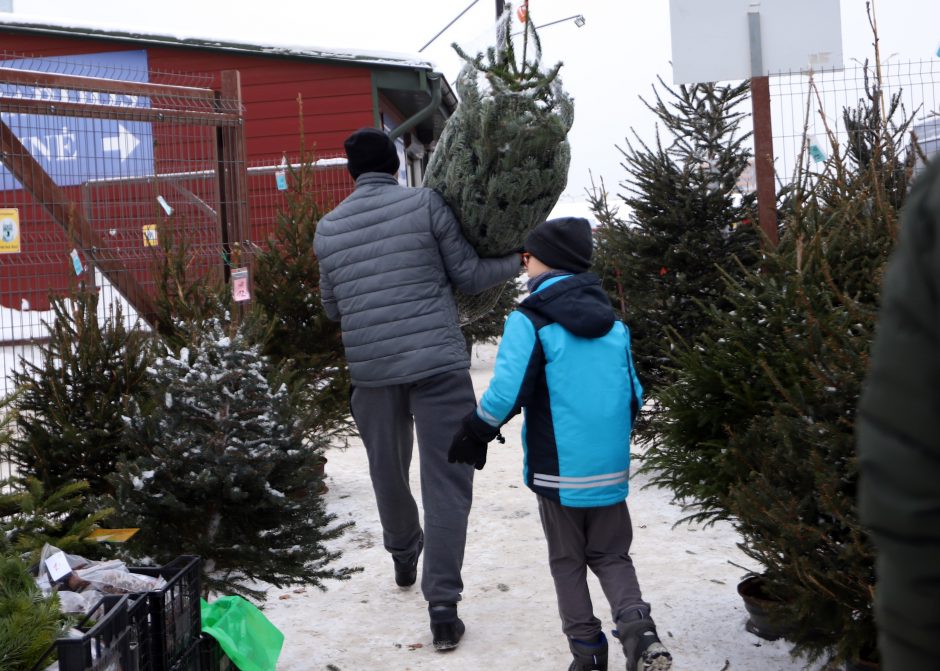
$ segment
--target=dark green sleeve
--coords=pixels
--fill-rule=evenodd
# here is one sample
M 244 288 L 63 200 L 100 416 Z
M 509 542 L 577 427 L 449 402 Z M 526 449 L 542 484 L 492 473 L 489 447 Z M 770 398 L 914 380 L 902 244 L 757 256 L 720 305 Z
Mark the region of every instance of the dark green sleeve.
M 902 213 L 900 240 L 887 268 L 882 294 L 882 303 L 869 371 L 859 408 L 856 430 L 860 472 L 859 503 L 862 522 L 869 528 L 877 550 L 876 614 L 883 670 L 940 668 L 940 653 L 940 240 L 940 162 L 936 161 L 914 186 Z

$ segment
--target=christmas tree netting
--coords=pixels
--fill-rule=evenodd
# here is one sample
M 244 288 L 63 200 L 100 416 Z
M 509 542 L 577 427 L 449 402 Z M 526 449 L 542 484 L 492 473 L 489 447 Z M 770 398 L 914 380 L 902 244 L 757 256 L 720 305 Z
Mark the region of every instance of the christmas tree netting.
M 558 75 L 562 63 L 546 70 L 541 67 L 541 43 L 527 13 L 522 31 L 512 35 L 511 8 L 508 4 L 497 28 L 497 45 L 472 58 L 454 44 L 455 49 L 466 62 L 455 84 L 462 102 L 445 127 L 428 165 L 424 185 L 439 191 L 459 219 L 465 237 L 482 257 L 500 256 L 520 250 L 528 233 L 548 216 L 566 186 L 571 153 L 566 136 L 573 122 L 573 101 L 564 90 Z M 505 284 L 475 296 L 455 292 L 461 324 L 468 323 L 487 313 L 496 303 Z

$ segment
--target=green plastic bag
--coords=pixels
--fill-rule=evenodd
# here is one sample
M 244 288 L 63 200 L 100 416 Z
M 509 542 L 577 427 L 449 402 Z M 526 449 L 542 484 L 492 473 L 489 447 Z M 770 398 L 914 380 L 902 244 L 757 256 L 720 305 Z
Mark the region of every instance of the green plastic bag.
M 284 638 L 283 633 L 269 621 L 258 608 L 240 596 L 223 596 L 211 603 L 201 600 L 202 631 L 214 637 L 222 649 L 240 671 L 275 671 Z

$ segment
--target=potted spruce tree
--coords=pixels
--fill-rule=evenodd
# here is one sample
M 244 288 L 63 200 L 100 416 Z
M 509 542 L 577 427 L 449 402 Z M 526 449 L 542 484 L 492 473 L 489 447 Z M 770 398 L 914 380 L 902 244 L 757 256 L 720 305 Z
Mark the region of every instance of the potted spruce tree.
M 898 95 L 886 101 L 882 112 L 882 94 L 876 79 L 857 108 L 843 112 L 850 139 L 843 149 L 833 142 L 833 158 L 818 172 L 803 171 L 779 246 L 759 267 L 736 278 L 725 275 L 727 309 L 711 305 L 705 332 L 693 340 L 674 336 L 676 381 L 663 395 L 662 442 L 648 451 L 645 467 L 655 471 L 654 482 L 669 487 L 696 509 L 691 518 L 705 521 L 729 519 L 742 536 L 742 550 L 762 567 L 763 590 L 779 599 L 773 615 L 798 653 L 811 659 L 826 657 L 839 665 L 877 662 L 871 601 L 874 582 L 874 552 L 855 511 L 857 472 L 853 435 L 854 417 L 874 325 L 881 274 L 891 249 L 914 158 L 902 148 L 908 121 L 892 122 L 900 107 Z

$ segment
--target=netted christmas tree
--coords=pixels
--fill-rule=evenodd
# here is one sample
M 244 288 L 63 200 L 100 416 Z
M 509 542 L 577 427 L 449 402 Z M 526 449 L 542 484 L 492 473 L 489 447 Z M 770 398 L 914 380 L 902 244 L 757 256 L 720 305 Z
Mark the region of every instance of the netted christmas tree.
M 474 344 L 495 343 L 502 334 L 506 319 L 511 311 L 515 309 L 525 292 L 524 285 L 520 280 L 505 283 L 490 310 L 475 319 L 464 324 L 461 329 L 466 340 L 469 352 Z
M 428 165 L 424 185 L 440 192 L 460 221 L 464 235 L 482 257 L 502 256 L 520 249 L 528 232 L 548 216 L 566 186 L 571 153 L 566 137 L 573 122 L 573 102 L 563 88 L 558 76 L 562 63 L 543 70 L 540 40 L 527 12 L 521 36 L 512 34 L 512 9 L 508 3 L 497 27 L 497 45 L 471 58 L 455 43 L 454 47 L 466 62 L 455 83 L 462 103 L 447 122 Z M 457 294 L 458 306 L 464 322 L 480 317 L 499 299 L 499 287 L 475 297 Z
M 662 126 L 652 145 L 636 137 L 621 150 L 628 175 L 618 196 L 626 208 L 627 217 L 619 217 L 619 206 L 612 203 L 603 183 L 588 192 L 592 208 L 601 225 L 596 232 L 596 269 L 615 308 L 630 327 L 638 371 L 649 398 L 653 399 L 673 381 L 669 360 L 670 344 L 667 327 L 685 338 L 700 333 L 708 306 L 723 299 L 722 272 L 739 275 L 739 263 L 749 267 L 756 260 L 759 242 L 755 227 L 747 224 L 755 218 L 754 196 L 737 188 L 738 179 L 751 160 L 750 134 L 740 128 L 747 115 L 739 107 L 748 101 L 748 83 L 725 85 L 710 83 L 670 88 L 660 81 L 665 97 L 654 88 L 655 102 L 645 104 Z M 641 415 L 635 429 L 640 440 L 656 440 L 649 424 L 658 406 Z
M 54 319 L 49 326 L 49 341 L 39 345 L 40 355 L 38 364 L 26 361 L 12 374 L 16 392 L 12 400 L 16 426 L 5 453 L 20 475 L 36 477 L 48 492 L 78 481 L 87 481 L 95 495 L 111 491 L 107 479 L 122 458 L 135 456 L 133 446 L 124 441 L 125 419 L 138 402 L 147 402 L 137 397 L 146 386 L 149 357 L 147 334 L 126 327 L 119 304 L 111 313 L 99 315 L 99 296 L 96 290 L 80 288 L 72 296 L 52 300 Z
M 207 591 L 243 594 L 263 599 L 264 593 L 252 583 L 259 580 L 278 586 L 297 584 L 320 586 L 324 579 L 346 579 L 353 569 L 329 567 L 341 554 L 326 547 L 326 542 L 339 536 L 351 523 L 336 524 L 317 494 L 319 484 L 317 446 L 304 439 L 302 423 L 288 393 L 256 343 L 240 327 L 208 318 L 192 345 L 158 358 L 149 371 L 160 394 L 160 403 L 151 415 L 135 419 L 138 440 L 148 447 L 144 456 L 125 464 L 111 480 L 116 490 L 114 505 L 119 524 L 142 529 L 129 543 L 129 550 L 162 564 L 180 554 L 196 554 L 204 559 L 204 585 Z
M 915 156 L 904 151 L 908 121 L 900 119 L 900 93 L 886 101 L 877 80 L 867 88 L 867 98 L 842 116 L 850 137 L 844 149 L 833 139 L 832 157 L 818 173 L 805 164 L 787 211 L 781 245 L 756 268 L 725 276 L 727 309 L 711 308 L 702 334 L 694 338 L 676 338 L 676 381 L 659 396 L 665 412 L 661 418 L 662 441 L 647 451 L 644 467 L 654 473 L 653 483 L 671 488 L 698 521 L 730 520 L 742 537 L 741 548 L 759 566 L 765 592 L 779 600 L 774 612 L 797 653 L 838 663 L 876 659 L 872 598 L 874 583 L 874 553 L 856 512 L 857 467 L 853 433 L 854 419 L 874 328 L 881 277 L 895 239 L 898 217 Z

